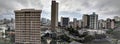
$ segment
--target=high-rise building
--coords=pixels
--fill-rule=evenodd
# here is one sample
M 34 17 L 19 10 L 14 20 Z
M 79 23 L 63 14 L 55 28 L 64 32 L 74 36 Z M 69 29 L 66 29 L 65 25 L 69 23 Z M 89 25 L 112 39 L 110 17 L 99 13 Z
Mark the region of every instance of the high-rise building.
M 51 22 L 48 18 L 47 20 L 47 26 L 50 26 L 51 24 Z
M 115 27 L 115 20 L 113 19 L 107 18 L 106 24 L 107 22 L 106 27 L 108 29 L 114 29 Z
M 94 11 L 92 15 L 91 13 L 89 20 L 90 18 L 90 22 L 88 23 L 90 23 L 89 28 L 94 29 L 98 29 L 98 16 Z
M 107 22 L 105 20 L 103 23 L 103 29 L 106 29 L 107 27 Z
M 64 27 L 68 27 L 69 25 L 69 17 L 61 17 L 61 26 Z
M 82 20 L 78 20 L 78 26 L 79 28 L 83 28 L 83 21 Z
M 111 21 L 111 29 L 114 29 L 115 27 L 115 20 L 113 18 Z
M 40 44 L 41 42 L 40 29 L 40 16 L 42 15 L 40 15 L 42 11 L 42 10 L 28 9 L 23 9 L 21 10 L 17 10 L 13 11 L 15 12 L 15 23 L 16 27 L 15 32 L 15 44 Z
M 105 21 L 102 19 L 98 21 L 98 29 L 104 29 L 105 27 Z
M 72 28 L 73 28 L 73 22 L 71 20 L 69 23 L 69 27 Z
M 107 24 L 107 29 L 111 29 L 111 19 L 109 18 L 108 17 L 106 22 Z
M 47 21 L 47 19 L 45 18 L 41 18 L 41 25 L 46 25 Z
M 115 21 L 120 21 L 120 17 L 118 16 L 116 16 L 114 17 Z
M 45 18 L 41 18 L 41 26 L 50 26 L 50 20 Z
M 77 18 L 73 18 L 73 25 L 76 30 L 77 24 Z
M 89 15 L 88 14 L 84 14 L 83 17 L 83 28 L 89 28 Z
M 53 30 L 57 28 L 58 26 L 58 2 L 57 2 L 54 0 L 52 0 L 51 11 L 51 29 Z

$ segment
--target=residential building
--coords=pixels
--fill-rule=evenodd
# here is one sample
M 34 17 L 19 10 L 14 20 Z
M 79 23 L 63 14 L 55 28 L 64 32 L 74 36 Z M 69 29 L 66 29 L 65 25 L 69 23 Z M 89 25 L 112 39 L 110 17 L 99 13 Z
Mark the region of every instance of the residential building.
M 83 21 L 82 20 L 78 20 L 78 26 L 79 28 L 83 28 Z
M 114 17 L 115 21 L 120 21 L 120 17 L 118 16 L 116 16 Z
M 102 19 L 98 21 L 98 29 L 105 29 L 105 25 L 106 25 L 104 20 Z
M 42 15 L 40 15 L 42 11 L 42 10 L 28 9 L 20 9 L 22 10 L 17 10 L 13 11 L 15 12 L 15 28 L 16 26 L 15 33 L 15 44 L 40 44 L 41 42 L 41 38 L 40 34 L 41 36 L 40 31 L 40 16 Z
M 54 0 L 52 0 L 51 11 L 51 29 L 54 31 L 58 26 L 58 2 L 57 2 Z
M 111 21 L 111 29 L 114 29 L 115 27 L 115 20 L 113 18 Z
M 6 25 L 0 25 L 0 38 L 6 38 L 6 31 L 8 28 L 7 29 Z
M 107 29 L 111 29 L 111 19 L 109 18 L 108 17 L 106 21 L 107 25 Z
M 73 25 L 74 27 L 72 28 L 76 29 L 77 25 L 77 18 L 73 18 Z
M 68 27 L 69 25 L 69 17 L 61 17 L 61 26 L 64 27 Z
M 98 16 L 94 11 L 92 15 L 91 13 L 89 20 L 90 18 L 90 22 L 88 23 L 90 23 L 89 28 L 92 29 L 98 29 Z
M 51 23 L 49 19 L 45 18 L 41 18 L 41 26 L 50 26 L 50 22 Z
M 75 27 L 73 26 L 73 22 L 71 20 L 69 23 L 69 27 L 73 27 L 71 28 Z
M 89 28 L 89 15 L 88 14 L 84 14 L 83 17 L 83 28 Z

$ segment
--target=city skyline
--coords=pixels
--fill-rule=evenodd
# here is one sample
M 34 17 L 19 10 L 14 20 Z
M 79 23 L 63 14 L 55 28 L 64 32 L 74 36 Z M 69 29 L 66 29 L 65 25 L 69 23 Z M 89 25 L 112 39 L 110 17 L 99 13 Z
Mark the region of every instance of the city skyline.
M 94 0 L 10 0 L 12 1 L 6 0 L 0 0 L 0 34 L 1 38 L 0 40 L 0 44 L 76 44 L 78 41 L 78 44 L 116 44 L 120 43 L 120 35 L 119 37 L 120 31 L 120 9 L 119 0 L 96 0 L 98 1 Z
M 71 21 L 73 18 L 82 19 L 83 14 L 92 14 L 90 13 L 95 12 L 99 15 L 99 19 L 113 18 L 113 16 L 119 16 L 119 10 L 120 12 L 119 5 L 119 0 L 113 0 L 115 1 L 109 0 L 104 0 L 106 1 L 102 0 L 96 0 L 98 1 L 92 0 L 86 0 L 88 1 L 80 0 L 69 0 L 71 1 L 67 0 L 63 1 L 65 0 L 57 0 L 55 1 L 59 2 L 59 19 L 60 21 L 60 17 L 64 16 L 65 17 L 70 17 Z M 11 0 L 13 1 L 5 0 L 0 0 L 1 5 L 0 3 L 1 8 L 0 6 L 1 10 L 0 8 L 1 13 L 0 14 L 2 17 L 13 18 L 15 17 L 14 14 L 13 10 L 26 8 L 30 8 L 41 9 L 43 10 L 42 15 L 41 13 L 42 17 L 44 17 L 50 19 L 51 15 L 50 16 L 51 12 L 50 14 L 51 10 L 50 12 L 51 8 L 51 2 L 52 0 L 47 1 L 49 0 L 30 0 L 32 1 L 28 0 Z M 6 3 L 2 3 L 5 1 L 6 1 Z M 112 2 L 110 3 L 108 5 L 108 2 Z M 8 6 L 11 5 L 13 6 Z

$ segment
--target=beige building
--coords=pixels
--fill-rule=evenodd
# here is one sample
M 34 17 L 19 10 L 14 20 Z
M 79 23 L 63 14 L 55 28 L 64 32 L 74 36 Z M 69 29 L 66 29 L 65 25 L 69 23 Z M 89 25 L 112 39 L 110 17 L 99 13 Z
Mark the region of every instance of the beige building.
M 77 18 L 73 18 L 73 25 L 74 27 L 72 28 L 76 29 L 77 27 Z
M 115 27 L 115 20 L 112 19 L 111 22 L 111 29 L 114 29 Z
M 40 15 L 42 11 L 43 10 L 26 9 L 21 9 L 23 10 L 17 10 L 13 11 L 15 12 L 15 23 L 16 27 L 15 32 L 15 44 L 40 44 L 41 43 L 40 30 L 40 16 L 42 15 Z
M 83 17 L 83 28 L 89 28 L 89 15 L 88 14 L 84 14 Z
M 57 2 L 54 0 L 52 0 L 51 11 L 51 28 L 52 30 L 56 29 L 57 26 L 58 28 L 58 2 Z
M 78 26 L 79 28 L 83 28 L 83 21 L 82 20 L 78 20 Z

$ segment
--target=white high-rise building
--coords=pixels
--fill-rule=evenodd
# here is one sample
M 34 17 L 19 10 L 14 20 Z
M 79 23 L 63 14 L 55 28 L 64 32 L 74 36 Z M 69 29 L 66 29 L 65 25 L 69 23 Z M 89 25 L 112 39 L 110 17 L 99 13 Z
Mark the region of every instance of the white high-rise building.
M 120 17 L 118 16 L 116 16 L 114 17 L 115 21 L 120 21 Z
M 90 23 L 89 28 L 92 29 L 98 29 L 98 16 L 94 11 L 93 14 L 90 15 Z

